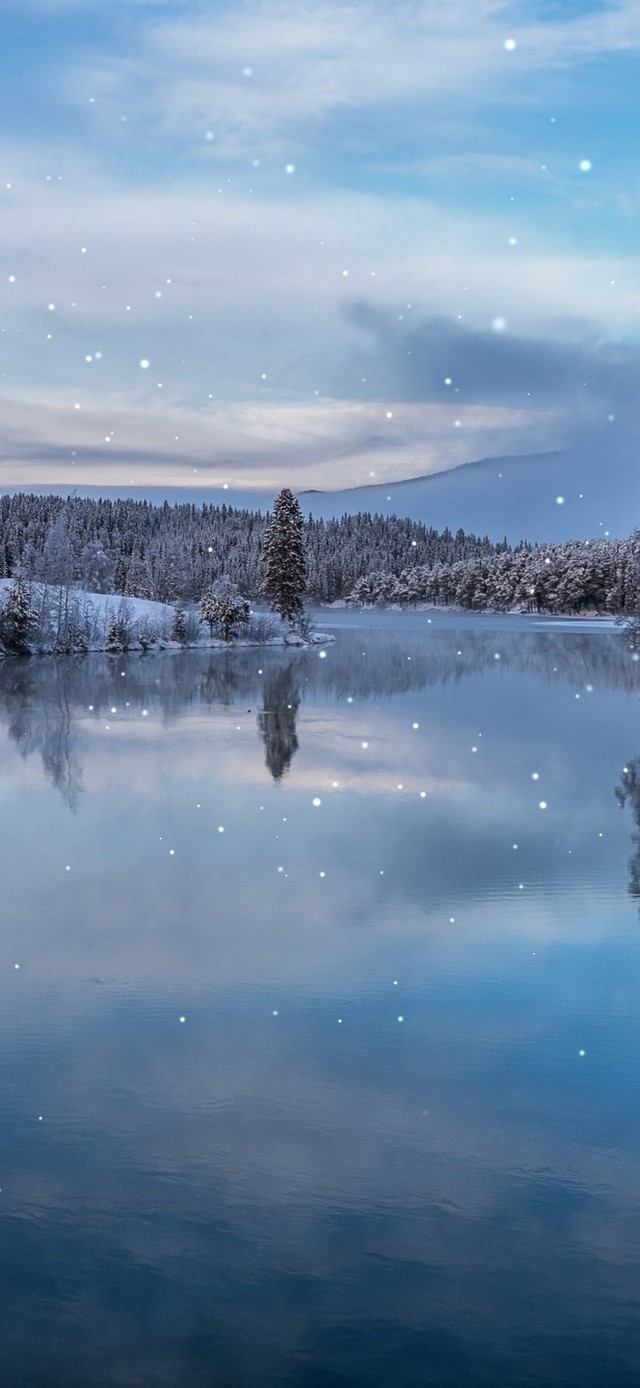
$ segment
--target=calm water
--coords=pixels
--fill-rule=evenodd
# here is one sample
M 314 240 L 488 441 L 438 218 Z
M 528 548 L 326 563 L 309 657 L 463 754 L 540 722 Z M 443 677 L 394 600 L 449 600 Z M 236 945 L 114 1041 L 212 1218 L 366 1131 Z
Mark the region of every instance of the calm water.
M 335 644 L 322 652 L 251 651 L 6 662 L 0 670 L 0 786 L 2 831 L 0 1258 L 0 1382 L 8 1388 L 185 1385 L 189 1388 L 466 1387 L 637 1385 L 640 1372 L 640 895 L 640 762 L 640 673 L 611 627 L 404 614 L 331 613 Z

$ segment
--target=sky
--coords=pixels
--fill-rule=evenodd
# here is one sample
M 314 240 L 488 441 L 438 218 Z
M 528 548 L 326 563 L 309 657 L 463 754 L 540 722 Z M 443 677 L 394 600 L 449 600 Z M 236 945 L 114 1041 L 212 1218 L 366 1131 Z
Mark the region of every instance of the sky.
M 4 425 L 0 437 L 0 487 L 33 484 L 220 488 L 341 488 L 432 473 L 478 458 L 562 449 L 595 439 L 602 452 L 631 444 L 640 421 L 636 393 L 640 356 L 639 168 L 637 154 L 640 11 L 636 0 L 501 3 L 497 0 L 235 0 L 110 0 L 3 0 L 3 39 L 0 51 L 0 366 Z

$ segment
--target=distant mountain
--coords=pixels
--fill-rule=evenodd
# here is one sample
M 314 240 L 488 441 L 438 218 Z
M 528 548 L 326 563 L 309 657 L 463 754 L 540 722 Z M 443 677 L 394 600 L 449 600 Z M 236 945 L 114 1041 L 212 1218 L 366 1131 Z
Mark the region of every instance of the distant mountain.
M 397 482 L 331 491 L 308 490 L 297 493 L 304 515 L 329 518 L 360 511 L 409 517 L 441 530 L 462 528 L 498 540 L 560 541 L 609 535 L 620 539 L 640 525 L 640 468 L 635 450 L 629 446 L 602 455 L 577 450 L 482 459 L 442 472 Z M 4 490 L 108 498 L 127 497 L 160 505 L 181 503 L 225 505 L 267 513 L 272 506 L 276 490 L 170 487 L 38 486 L 27 483 Z
M 640 467 L 632 449 L 597 462 L 573 451 L 482 459 L 442 472 L 388 484 L 376 484 L 342 491 L 297 493 L 303 513 L 326 518 L 364 511 L 407 516 L 440 530 L 461 528 L 498 540 L 506 536 L 509 540 L 556 541 L 603 536 L 622 538 L 640 524 Z

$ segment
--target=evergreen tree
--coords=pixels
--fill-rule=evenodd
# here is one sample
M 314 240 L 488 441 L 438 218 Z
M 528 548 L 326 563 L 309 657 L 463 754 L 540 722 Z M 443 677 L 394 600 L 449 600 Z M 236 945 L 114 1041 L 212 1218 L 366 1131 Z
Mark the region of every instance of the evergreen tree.
M 108 624 L 106 635 L 106 650 L 115 653 L 121 651 L 122 645 L 120 638 L 119 626 L 117 621 L 114 617 Z
M 247 600 L 231 593 L 220 598 L 221 612 L 220 620 L 223 630 L 223 638 L 227 643 L 236 635 L 239 627 L 248 621 L 249 615 L 249 604 Z
M 170 639 L 181 644 L 185 644 L 187 639 L 187 624 L 184 609 L 181 604 L 176 604 L 174 611 L 174 615 Z
M 202 596 L 199 606 L 199 615 L 201 620 L 209 625 L 210 632 L 210 636 L 213 637 L 213 628 L 220 621 L 219 608 L 219 600 L 214 590 L 210 588 Z
M 39 611 L 39 643 L 56 650 L 75 645 L 74 584 L 85 589 L 197 605 L 205 591 L 218 584 L 224 574 L 251 600 L 265 591 L 277 612 L 293 613 L 298 630 L 304 583 L 291 586 L 292 551 L 275 523 L 281 497 L 269 522 L 260 513 L 223 506 L 116 501 L 20 495 L 0 495 L 0 577 L 20 575 L 34 583 L 32 598 Z M 493 543 L 486 537 L 447 528 L 442 533 L 408 518 L 361 513 L 325 520 L 308 517 L 297 534 L 297 560 L 306 561 L 306 600 L 326 602 L 341 598 L 370 602 L 461 604 L 473 610 L 580 611 L 594 609 L 637 621 L 640 644 L 640 534 L 622 540 L 596 539 L 544 545 Z M 118 620 L 120 647 L 130 645 L 130 624 Z M 191 637 L 196 613 L 187 613 L 187 638 Z M 283 493 L 291 510 L 296 505 L 291 493 Z
M 88 651 L 88 642 L 86 630 L 81 624 L 74 620 L 69 623 L 67 630 L 67 650 L 77 652 L 83 654 Z
M 66 513 L 62 509 L 48 532 L 47 538 L 43 548 L 43 557 L 44 577 L 49 582 L 68 589 L 73 579 L 73 550 L 69 533 Z
M 118 604 L 115 614 L 111 615 L 108 623 L 106 637 L 106 649 L 113 652 L 130 649 L 134 639 L 134 616 L 133 607 L 130 601 L 123 597 Z
M 29 634 L 38 626 L 38 615 L 32 607 L 29 584 L 22 578 L 18 576 L 9 589 L 4 606 L 0 612 L 0 643 L 7 653 L 18 655 L 30 653 L 28 641 Z
M 277 497 L 263 537 L 262 546 L 263 573 L 262 590 L 274 611 L 293 623 L 300 620 L 303 615 L 303 596 L 306 590 L 307 572 L 304 539 L 304 522 L 299 505 L 290 489 L 284 488 Z
M 234 585 L 227 581 L 221 583 L 218 590 L 210 589 L 202 598 L 199 609 L 200 618 L 209 624 L 211 636 L 213 636 L 213 626 L 218 625 L 222 626 L 224 639 L 227 643 L 235 636 L 239 627 L 249 620 L 249 603 L 235 589 Z
M 80 566 L 82 582 L 82 586 L 90 591 L 99 592 L 109 592 L 113 578 L 113 563 L 100 541 L 94 539 L 90 541 L 83 547 L 80 557 Z

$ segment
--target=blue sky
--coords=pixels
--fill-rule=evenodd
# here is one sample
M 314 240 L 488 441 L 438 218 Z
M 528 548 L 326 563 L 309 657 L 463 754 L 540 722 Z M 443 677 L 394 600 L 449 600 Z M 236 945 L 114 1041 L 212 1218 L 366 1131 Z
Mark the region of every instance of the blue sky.
M 158 486 L 341 487 L 435 471 L 478 457 L 549 450 L 589 437 L 627 446 L 638 424 L 633 385 L 640 364 L 637 145 L 640 11 L 634 0 L 595 5 L 436 0 L 206 4 L 117 0 L 108 8 L 80 0 L 5 0 L 0 58 L 0 364 L 5 426 L 0 443 L 0 482 Z

